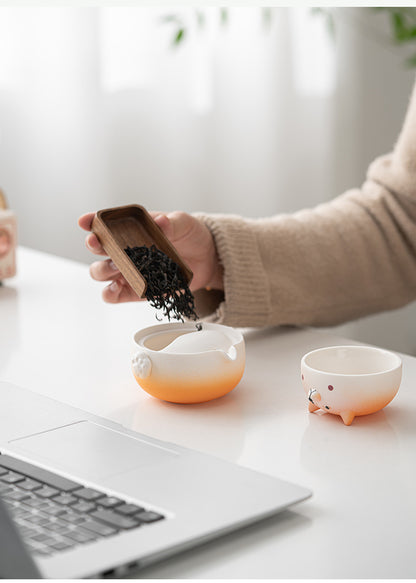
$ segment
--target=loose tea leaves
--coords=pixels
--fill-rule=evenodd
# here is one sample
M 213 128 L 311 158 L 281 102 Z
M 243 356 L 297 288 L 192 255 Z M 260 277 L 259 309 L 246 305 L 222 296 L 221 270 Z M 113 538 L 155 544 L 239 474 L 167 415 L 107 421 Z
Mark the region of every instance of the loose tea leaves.
M 163 315 L 167 317 L 169 321 L 173 318 L 183 322 L 185 318 L 196 320 L 198 319 L 195 308 L 193 295 L 178 264 L 152 244 L 151 246 L 127 247 L 125 251 L 140 272 L 147 285 L 145 296 L 151 305 L 158 310 L 162 310 Z

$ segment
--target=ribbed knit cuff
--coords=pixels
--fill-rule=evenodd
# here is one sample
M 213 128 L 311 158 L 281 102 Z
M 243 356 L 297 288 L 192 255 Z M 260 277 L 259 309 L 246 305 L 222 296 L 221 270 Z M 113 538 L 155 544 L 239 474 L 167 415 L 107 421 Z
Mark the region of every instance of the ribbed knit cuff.
M 231 326 L 242 327 L 263 326 L 268 324 L 270 309 L 270 297 L 269 282 L 262 264 L 254 230 L 248 227 L 249 220 L 233 215 L 227 215 L 192 213 L 195 217 L 204 222 L 212 234 L 216 245 L 219 258 L 224 270 L 224 300 L 220 302 L 215 312 L 206 319 Z M 198 300 L 203 311 L 207 305 L 209 292 L 198 293 Z

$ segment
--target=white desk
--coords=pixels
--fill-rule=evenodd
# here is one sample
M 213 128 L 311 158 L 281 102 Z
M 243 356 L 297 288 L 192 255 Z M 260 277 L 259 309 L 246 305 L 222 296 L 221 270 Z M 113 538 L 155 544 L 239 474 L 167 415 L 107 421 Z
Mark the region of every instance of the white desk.
M 379 413 L 355 419 L 349 428 L 337 416 L 308 414 L 307 401 L 299 380 L 300 357 L 315 347 L 345 343 L 345 339 L 314 330 L 276 329 L 249 331 L 245 334 L 247 353 L 246 371 L 240 385 L 228 396 L 209 403 L 197 405 L 176 405 L 158 401 L 143 392 L 135 382 L 130 369 L 131 337 L 137 329 L 157 323 L 152 309 L 145 303 L 106 305 L 100 298 L 100 285 L 90 279 L 85 265 L 26 249 L 20 249 L 18 255 L 18 276 L 0 288 L 0 380 L 7 380 L 121 423 L 140 432 L 213 454 L 236 463 L 310 487 L 314 492 L 313 498 L 278 516 L 178 556 L 142 572 L 146 578 L 416 578 L 415 534 L 416 522 L 416 359 L 404 355 L 403 382 L 393 403 Z

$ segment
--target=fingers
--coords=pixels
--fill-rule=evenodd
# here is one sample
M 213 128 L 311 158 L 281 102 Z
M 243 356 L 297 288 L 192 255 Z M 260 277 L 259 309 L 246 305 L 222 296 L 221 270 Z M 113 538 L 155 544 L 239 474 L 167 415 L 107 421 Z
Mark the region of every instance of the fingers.
M 92 222 L 95 215 L 95 213 L 91 212 L 89 212 L 79 217 L 78 221 L 78 225 L 83 229 L 87 231 L 91 231 Z
M 95 234 L 90 233 L 85 240 L 86 247 L 93 253 L 97 255 L 106 255 L 102 247 Z M 92 222 L 95 216 L 95 213 L 91 212 L 83 215 L 78 219 L 78 225 L 83 229 L 87 231 L 91 231 L 92 226 Z
M 111 259 L 101 261 L 97 261 L 91 264 L 89 269 L 91 277 L 97 281 L 110 281 L 111 283 L 103 289 L 102 294 L 103 300 L 108 303 L 119 303 L 137 301 L 141 299 L 137 295 L 124 278 Z M 90 232 L 86 237 L 85 242 L 88 249 L 93 253 L 97 255 L 106 255 L 103 248 L 95 234 Z M 92 223 L 96 213 L 87 213 L 78 218 L 78 225 L 83 229 L 87 231 L 91 231 Z
M 104 261 L 97 261 L 91 264 L 89 270 L 92 278 L 97 281 L 108 281 L 113 280 L 117 278 L 121 275 L 119 271 L 113 262 L 109 259 Z
M 124 279 L 120 277 L 119 279 L 115 279 L 111 284 L 105 287 L 102 293 L 102 297 L 105 302 L 110 303 L 121 303 L 141 300 L 129 285 Z
M 97 261 L 90 265 L 90 274 L 93 279 L 97 281 L 110 281 L 111 283 L 103 289 L 102 294 L 103 300 L 108 303 L 119 303 L 141 300 L 127 282 L 112 261 L 108 259 L 104 261 Z
M 85 242 L 87 248 L 93 253 L 97 255 L 107 255 L 104 250 L 101 244 L 97 238 L 95 234 L 92 233 L 86 237 Z

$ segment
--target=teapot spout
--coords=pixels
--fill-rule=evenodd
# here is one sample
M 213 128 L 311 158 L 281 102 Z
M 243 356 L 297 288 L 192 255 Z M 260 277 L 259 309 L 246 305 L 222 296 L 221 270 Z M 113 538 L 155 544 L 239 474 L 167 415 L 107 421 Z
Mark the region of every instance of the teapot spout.
M 236 360 L 237 356 L 237 351 L 235 347 L 236 346 L 232 346 L 227 350 L 229 351 L 220 350 L 220 351 L 224 356 L 227 360 L 234 361 Z

